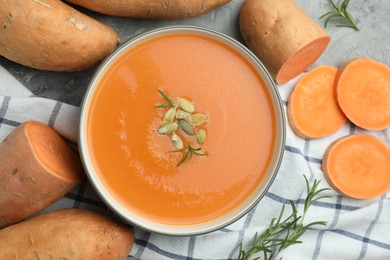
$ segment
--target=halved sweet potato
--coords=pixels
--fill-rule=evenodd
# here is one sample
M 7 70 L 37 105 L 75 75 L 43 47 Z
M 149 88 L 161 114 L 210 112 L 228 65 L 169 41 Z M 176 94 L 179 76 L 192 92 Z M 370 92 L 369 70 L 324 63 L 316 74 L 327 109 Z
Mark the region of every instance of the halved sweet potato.
M 59 199 L 79 183 L 84 176 L 84 172 L 79 155 L 76 149 L 69 146 L 66 142 L 56 131 L 45 125 L 34 121 L 28 121 L 15 128 L 11 133 L 0 145 L 0 228 L 19 222 L 47 207 Z

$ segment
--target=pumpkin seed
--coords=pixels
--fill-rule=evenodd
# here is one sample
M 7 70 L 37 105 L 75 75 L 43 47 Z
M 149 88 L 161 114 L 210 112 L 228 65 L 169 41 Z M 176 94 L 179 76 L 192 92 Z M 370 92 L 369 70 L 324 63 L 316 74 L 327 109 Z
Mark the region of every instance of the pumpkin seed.
M 174 121 L 176 113 L 176 109 L 177 108 L 173 107 L 169 109 L 168 109 L 164 115 L 163 120 L 163 124 L 170 123 Z
M 203 143 L 205 141 L 206 137 L 206 131 L 203 129 L 199 129 L 196 133 L 196 139 L 198 143 L 199 144 Z
M 189 135 L 194 135 L 195 133 L 194 129 L 193 128 L 187 121 L 183 119 L 179 119 L 178 121 L 179 125 L 184 132 Z
M 204 123 L 207 119 L 207 115 L 200 113 L 194 113 L 196 114 L 191 114 L 187 119 L 187 120 L 190 124 L 194 126 L 198 126 Z
M 171 141 L 174 147 L 179 150 L 179 149 L 183 149 L 184 147 L 184 145 L 182 139 L 177 134 L 173 133 L 171 139 Z
M 178 102 L 180 107 L 181 108 L 185 111 L 191 113 L 195 111 L 195 107 L 192 102 L 184 98 L 178 98 Z
M 172 123 L 168 123 L 161 125 L 159 129 L 158 128 L 158 133 L 162 135 L 164 135 L 172 133 L 178 129 L 178 125 L 177 123 L 171 122 Z
M 178 109 L 176 112 L 176 118 L 179 119 L 184 119 L 191 115 L 192 114 L 181 109 Z

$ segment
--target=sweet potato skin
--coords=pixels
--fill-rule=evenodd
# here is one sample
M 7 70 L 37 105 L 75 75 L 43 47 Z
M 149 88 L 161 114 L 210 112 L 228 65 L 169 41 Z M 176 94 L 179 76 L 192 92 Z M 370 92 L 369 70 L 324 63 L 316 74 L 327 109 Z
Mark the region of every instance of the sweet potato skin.
M 34 214 L 47 207 L 59 199 L 81 181 L 85 174 L 77 151 L 69 146 L 53 129 L 34 121 L 29 121 L 16 127 L 0 145 L 0 228 L 5 227 L 18 222 Z M 52 169 L 47 168 L 34 150 L 34 146 L 28 133 L 28 127 L 43 127 L 48 128 L 44 138 L 40 137 L 48 151 L 52 153 L 51 149 L 55 150 L 59 153 L 55 155 L 56 159 L 50 158 L 62 163 L 65 162 L 64 166 L 67 172 L 64 173 L 70 177 L 64 178 L 54 174 Z M 60 142 L 60 145 L 50 145 L 49 142 Z
M 118 16 L 140 18 L 147 19 L 170 20 L 174 20 L 185 19 L 201 15 L 231 1 L 229 0 L 175 0 L 157 1 L 135 0 L 66 0 L 69 2 L 103 14 Z
M 305 70 L 318 59 L 329 43 L 330 39 L 329 35 L 309 17 L 305 13 L 293 0 L 246 0 L 243 5 L 240 11 L 239 22 L 241 32 L 246 44 L 261 61 L 265 66 L 277 83 L 281 84 L 285 83 Z M 293 59 L 296 54 L 301 51 L 303 55 L 297 59 Z
M 109 259 L 126 259 L 134 240 L 134 234 L 132 228 L 114 220 L 111 218 L 95 212 L 78 209 L 63 209 L 56 211 L 47 213 L 0 230 L 0 259 Z
M 79 71 L 84 70 L 96 65 L 115 49 L 119 42 L 116 32 L 107 26 L 81 13 L 75 9 L 58 0 L 0 0 L 0 55 L 5 57 L 17 63 L 37 69 L 53 71 Z

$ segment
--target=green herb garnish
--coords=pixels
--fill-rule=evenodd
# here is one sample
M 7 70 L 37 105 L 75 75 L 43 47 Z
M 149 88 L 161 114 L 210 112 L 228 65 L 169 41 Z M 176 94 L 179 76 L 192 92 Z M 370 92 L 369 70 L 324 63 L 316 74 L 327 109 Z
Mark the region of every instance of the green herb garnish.
M 189 161 L 192 159 L 193 154 L 200 156 L 207 156 L 207 154 L 199 152 L 202 149 L 200 148 L 194 148 L 190 143 L 190 145 L 183 147 L 184 148 L 168 151 L 171 152 L 183 152 L 181 151 L 187 150 L 185 154 L 182 159 L 181 159 L 177 165 L 178 166 L 179 166 L 187 160 L 188 157 Z
M 328 0 L 331 5 L 333 10 L 330 11 L 321 16 L 319 19 L 325 18 L 325 25 L 324 23 L 325 28 L 326 28 L 329 22 L 337 22 L 336 27 L 346 27 L 354 29 L 358 31 L 359 31 L 359 29 L 351 14 L 347 11 L 348 5 L 350 0 L 345 0 L 340 4 L 341 0 L 337 0 L 337 4 L 332 0 Z
M 280 252 L 290 246 L 295 244 L 302 243 L 302 241 L 298 240 L 309 227 L 316 225 L 326 225 L 326 221 L 317 221 L 304 225 L 303 222 L 306 214 L 309 208 L 314 202 L 324 198 L 328 198 L 331 196 L 324 196 L 320 195 L 323 191 L 330 190 L 329 188 L 324 188 L 317 191 L 320 180 L 314 180 L 313 186 L 310 186 L 306 176 L 304 176 L 307 189 L 307 196 L 304 203 L 303 215 L 298 215 L 297 208 L 293 201 L 290 200 L 290 204 L 293 212 L 287 217 L 283 219 L 285 206 L 283 205 L 278 218 L 273 218 L 268 227 L 261 235 L 255 234 L 251 247 L 248 251 L 243 251 L 243 243 L 240 244 L 238 260 L 260 259 L 261 254 L 264 260 L 275 259 Z M 257 258 L 250 258 L 255 256 Z
M 175 103 L 161 90 L 159 88 L 158 91 L 164 99 L 168 101 L 168 104 L 165 104 L 155 105 L 155 108 L 169 108 L 176 107 Z

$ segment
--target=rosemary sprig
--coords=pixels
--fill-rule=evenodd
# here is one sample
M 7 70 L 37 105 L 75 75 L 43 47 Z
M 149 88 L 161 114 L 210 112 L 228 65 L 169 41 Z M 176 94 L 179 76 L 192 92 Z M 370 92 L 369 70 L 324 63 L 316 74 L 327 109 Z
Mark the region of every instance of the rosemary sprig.
M 306 177 L 304 175 L 307 189 L 307 196 L 304 203 L 304 206 L 302 216 L 298 215 L 297 208 L 293 201 L 290 200 L 290 205 L 292 209 L 292 213 L 284 219 L 283 218 L 285 208 L 284 204 L 278 217 L 279 218 L 273 218 L 268 227 L 261 235 L 255 234 L 251 247 L 248 251 L 244 251 L 242 242 L 240 245 L 238 260 L 261 259 L 262 255 L 264 260 L 275 259 L 280 252 L 290 246 L 295 244 L 302 243 L 299 239 L 308 228 L 315 225 L 326 225 L 326 221 L 317 221 L 304 225 L 303 222 L 306 214 L 309 208 L 314 202 L 324 198 L 328 198 L 331 196 L 324 196 L 319 194 L 330 189 L 326 188 L 320 189 L 318 191 L 319 180 L 315 180 L 311 187 Z M 257 258 L 250 258 L 254 256 Z
M 333 10 L 330 11 L 321 16 L 319 19 L 325 18 L 325 25 L 324 23 L 325 28 L 326 28 L 329 22 L 337 22 L 336 27 L 346 27 L 354 29 L 358 31 L 359 31 L 359 29 L 351 14 L 347 10 L 350 0 L 345 0 L 340 4 L 341 0 L 337 0 L 337 4 L 332 0 L 328 0 L 331 5 Z
M 171 150 L 168 152 L 181 152 L 185 150 L 186 150 L 186 152 L 182 159 L 181 159 L 177 165 L 178 166 L 179 166 L 184 163 L 188 158 L 190 162 L 191 158 L 192 159 L 193 154 L 200 156 L 207 156 L 207 154 L 199 152 L 202 149 L 200 148 L 194 148 L 190 143 L 189 145 L 182 148 L 181 149 Z
M 159 88 L 158 91 L 164 99 L 168 101 L 168 104 L 163 104 L 155 105 L 155 108 L 169 108 L 174 107 L 176 106 L 174 102 L 161 90 Z

